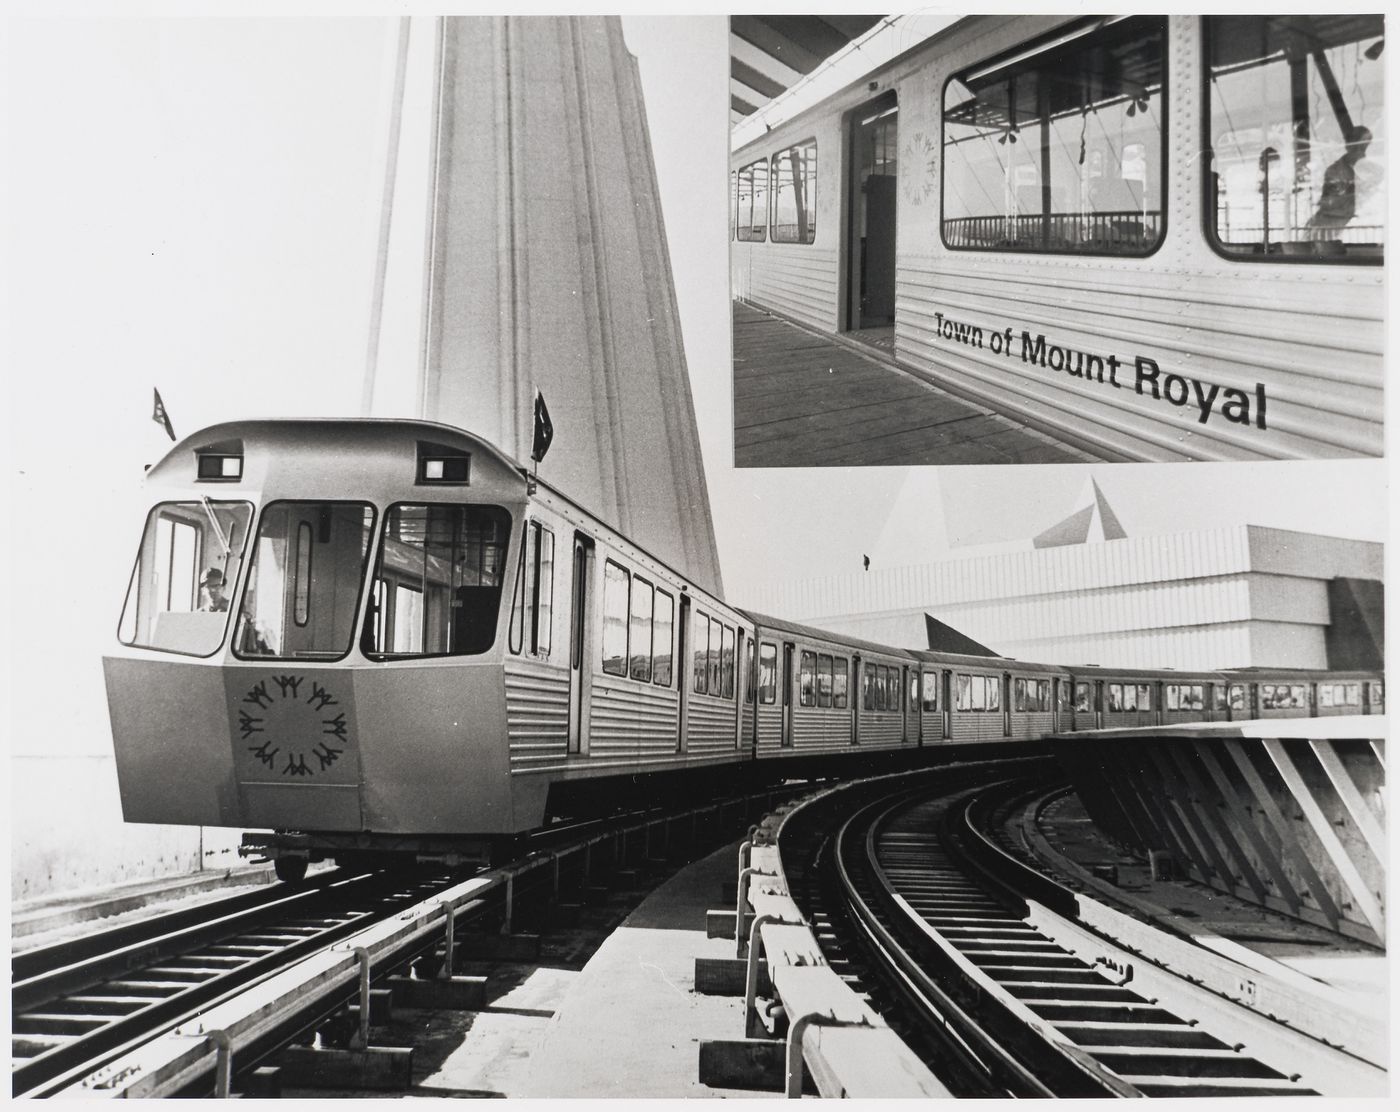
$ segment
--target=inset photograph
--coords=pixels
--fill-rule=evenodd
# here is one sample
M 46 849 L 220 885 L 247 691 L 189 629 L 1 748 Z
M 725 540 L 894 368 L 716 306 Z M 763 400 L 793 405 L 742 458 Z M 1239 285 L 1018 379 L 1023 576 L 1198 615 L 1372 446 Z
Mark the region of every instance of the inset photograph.
M 1379 15 L 1266 16 L 732 16 L 730 181 L 736 467 L 1298 459 L 1379 456 L 1383 450 L 1384 245 L 1386 230 L 1384 19 Z

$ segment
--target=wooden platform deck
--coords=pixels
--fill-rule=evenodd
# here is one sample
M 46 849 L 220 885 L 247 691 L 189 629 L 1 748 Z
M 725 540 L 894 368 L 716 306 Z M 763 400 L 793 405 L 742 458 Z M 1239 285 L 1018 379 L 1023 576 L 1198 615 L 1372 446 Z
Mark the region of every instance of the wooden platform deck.
M 900 370 L 876 353 L 866 355 L 741 302 L 734 302 L 733 356 L 735 467 L 780 467 L 1050 463 L 1097 462 L 1097 458 L 990 410 L 955 397 Z

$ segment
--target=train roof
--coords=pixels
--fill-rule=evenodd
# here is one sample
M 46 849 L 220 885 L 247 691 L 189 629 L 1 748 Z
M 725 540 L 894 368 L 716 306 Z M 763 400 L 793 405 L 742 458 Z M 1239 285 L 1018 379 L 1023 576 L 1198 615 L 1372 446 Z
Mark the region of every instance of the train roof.
M 752 611 L 740 610 L 758 626 L 811 639 L 832 641 L 853 648 L 898 657 L 913 659 L 915 655 L 913 651 L 880 644 L 851 636 L 797 623 Z
M 1176 677 L 1184 681 L 1195 679 L 1219 679 L 1228 673 L 1224 669 L 1177 669 L 1168 667 L 1150 668 L 1133 668 L 1083 664 L 1068 666 L 1068 670 L 1075 674 L 1103 678 L 1115 677 L 1157 679 L 1168 681 Z
M 1034 662 L 997 655 L 963 654 L 934 650 L 912 650 L 912 654 L 918 659 L 926 662 L 949 663 L 971 668 L 982 667 L 993 667 L 1018 671 L 1032 671 L 1058 675 L 1071 675 L 1074 669 L 1069 666 Z

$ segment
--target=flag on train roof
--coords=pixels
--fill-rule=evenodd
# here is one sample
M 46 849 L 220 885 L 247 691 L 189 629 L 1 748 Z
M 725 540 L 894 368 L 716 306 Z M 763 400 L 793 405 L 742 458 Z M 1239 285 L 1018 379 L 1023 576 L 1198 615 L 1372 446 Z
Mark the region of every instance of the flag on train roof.
M 163 427 L 173 442 L 177 439 L 167 412 L 158 390 L 154 388 L 154 407 L 151 419 Z
M 553 426 L 541 391 L 537 389 L 534 410 L 534 428 L 531 458 L 537 463 L 542 461 L 552 441 L 553 435 Z

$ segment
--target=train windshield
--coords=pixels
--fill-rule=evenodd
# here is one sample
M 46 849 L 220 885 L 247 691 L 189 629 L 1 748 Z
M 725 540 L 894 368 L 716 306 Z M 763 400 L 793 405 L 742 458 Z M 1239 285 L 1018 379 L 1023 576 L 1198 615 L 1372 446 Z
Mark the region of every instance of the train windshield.
M 1218 247 L 1229 254 L 1277 259 L 1312 258 L 1382 260 L 1386 218 L 1383 18 L 1382 14 L 1206 17 L 1211 169 L 1208 211 Z
M 512 516 L 500 506 L 436 504 L 393 505 L 386 514 L 383 542 L 373 580 L 371 606 L 365 620 L 361 646 L 366 656 L 377 659 L 485 653 L 495 642 Z
M 262 513 L 248 581 L 242 597 L 234 638 L 234 654 L 246 658 L 338 659 L 349 653 L 374 522 L 374 510 L 365 503 L 281 501 L 270 503 Z
M 245 502 L 219 502 L 201 499 L 160 504 L 150 512 L 130 582 L 119 628 L 119 639 L 126 645 L 200 656 L 212 655 L 223 641 L 230 612 L 229 596 L 244 558 L 252 506 Z

